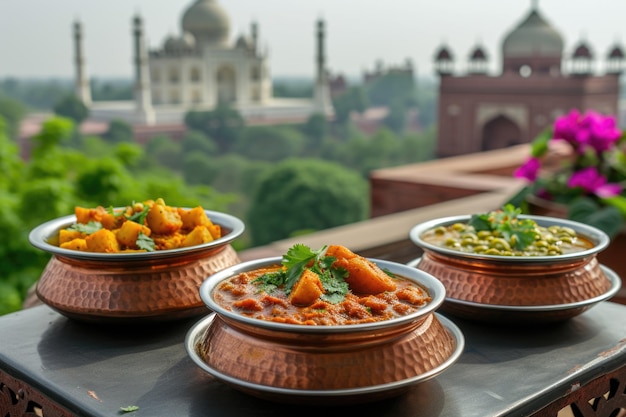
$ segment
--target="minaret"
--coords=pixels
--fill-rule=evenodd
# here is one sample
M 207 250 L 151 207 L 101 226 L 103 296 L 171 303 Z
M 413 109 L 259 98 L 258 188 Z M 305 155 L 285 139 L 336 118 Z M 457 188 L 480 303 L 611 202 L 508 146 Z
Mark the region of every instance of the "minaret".
M 143 123 L 150 125 L 155 124 L 155 116 L 151 100 L 151 90 L 148 66 L 148 59 L 147 50 L 145 46 L 143 33 L 142 20 L 138 15 L 133 19 L 134 27 L 134 49 L 135 57 L 134 61 L 135 71 L 134 97 L 137 117 Z
M 324 40 L 325 34 L 324 21 L 320 19 L 317 23 L 317 45 L 316 68 L 316 80 L 314 94 L 314 105 L 316 113 L 319 113 L 325 115 L 332 115 L 334 112 L 331 99 L 330 98 L 330 90 L 325 61 L 325 55 Z
M 84 54 L 83 49 L 83 41 L 82 26 L 78 19 L 74 24 L 74 36 L 75 58 L 75 69 L 76 73 L 75 84 L 75 96 L 82 101 L 85 106 L 89 107 L 92 102 L 91 98 L 90 85 L 86 75 Z
M 258 52 L 258 25 L 256 22 L 252 22 L 251 27 L 251 34 L 253 49 L 255 56 Z

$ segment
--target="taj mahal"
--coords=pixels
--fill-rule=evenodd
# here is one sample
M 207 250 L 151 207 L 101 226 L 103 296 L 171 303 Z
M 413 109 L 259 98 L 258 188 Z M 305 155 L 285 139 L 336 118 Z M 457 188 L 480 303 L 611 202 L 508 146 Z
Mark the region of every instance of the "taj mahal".
M 229 16 L 216 0 L 197 0 L 182 13 L 180 35 L 167 35 L 159 48 L 147 50 L 142 17 L 134 16 L 132 23 L 134 100 L 106 102 L 92 100 L 89 79 L 86 71 L 82 24 L 78 21 L 74 23 L 75 94 L 90 109 L 90 117 L 94 120 L 108 121 L 118 119 L 134 124 L 154 125 L 182 123 L 185 113 L 191 110 L 210 110 L 220 105 L 227 105 L 238 110 L 244 118 L 267 121 L 304 120 L 315 113 L 329 117 L 333 114 L 325 55 L 325 23 L 320 19 L 315 25 L 316 47 L 316 57 L 312 67 L 315 81 L 312 98 L 306 99 L 273 98 L 271 73 L 268 53 L 260 48 L 258 23 L 252 22 L 249 34 L 241 34 L 235 39 L 231 39 Z

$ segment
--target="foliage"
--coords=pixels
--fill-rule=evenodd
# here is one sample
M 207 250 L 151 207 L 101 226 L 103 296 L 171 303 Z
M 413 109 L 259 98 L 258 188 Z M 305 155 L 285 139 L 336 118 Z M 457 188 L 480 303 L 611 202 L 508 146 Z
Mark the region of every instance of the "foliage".
M 368 209 L 367 182 L 356 174 L 337 164 L 318 160 L 306 159 L 289 159 L 274 166 L 260 181 L 253 198 L 250 210 L 247 217 L 254 245 L 262 245 L 277 240 L 286 238 L 301 230 L 321 230 L 366 219 Z
M 252 126 L 245 129 L 239 141 L 234 148 L 235 152 L 251 160 L 278 161 L 288 157 L 298 155 L 303 151 L 305 144 L 305 139 L 299 131 L 291 127 L 259 126 Z
M 530 158 L 515 171 L 514 176 L 528 180 L 528 185 L 510 200 L 528 211 L 528 207 L 523 203 L 529 194 L 557 203 L 563 204 L 568 208 L 569 217 L 600 228 L 612 237 L 620 231 L 626 217 L 626 136 L 617 126 L 614 116 L 604 116 L 592 110 L 582 114 L 577 110 L 573 110 L 568 114 L 556 119 L 553 128 L 545 131 L 532 142 Z M 549 156 L 554 149 L 558 149 L 563 160 L 559 168 L 541 170 L 543 158 Z
M 364 88 L 359 86 L 349 88 L 343 93 L 334 98 L 333 99 L 333 105 L 335 112 L 335 118 L 338 123 L 344 123 L 349 119 L 351 112 L 362 113 L 369 105 L 367 96 Z
M 0 115 L 6 124 L 6 132 L 10 138 L 18 138 L 20 124 L 26 113 L 26 108 L 22 103 L 12 98 L 0 95 Z
M 53 109 L 56 114 L 60 116 L 66 117 L 74 121 L 79 126 L 89 115 L 89 110 L 83 102 L 73 94 L 71 94 L 64 97 L 58 102 L 54 105 Z
M 48 111 L 65 96 L 72 93 L 74 87 L 72 80 L 45 79 L 41 80 L 19 80 L 15 78 L 6 78 L 0 82 L 0 91 L 5 95 L 23 103 L 28 107 Z
M 190 130 L 186 133 L 181 140 L 181 150 L 183 155 L 197 152 L 206 155 L 213 155 L 217 154 L 217 144 L 210 137 L 199 131 Z
M 160 166 L 164 166 L 176 171 L 180 170 L 183 165 L 182 147 L 180 143 L 173 141 L 172 138 L 164 134 L 160 134 L 150 139 L 145 147 L 146 154 L 154 159 Z
M 191 111 L 186 114 L 184 120 L 186 126 L 190 129 L 199 131 L 203 133 L 214 140 L 218 146 L 220 152 L 225 153 L 232 149 L 232 148 L 239 138 L 245 126 L 245 121 L 238 111 L 229 107 L 224 105 L 219 105 L 215 110 L 209 111 Z
M 118 119 L 110 121 L 107 131 L 103 134 L 103 138 L 111 143 L 130 142 L 134 142 L 134 133 L 131 125 L 127 122 Z

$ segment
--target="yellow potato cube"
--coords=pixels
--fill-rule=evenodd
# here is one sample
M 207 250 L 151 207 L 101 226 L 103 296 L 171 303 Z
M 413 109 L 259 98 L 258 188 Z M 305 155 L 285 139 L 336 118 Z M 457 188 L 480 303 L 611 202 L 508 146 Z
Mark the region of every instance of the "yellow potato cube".
M 88 251 L 93 252 L 102 252 L 111 253 L 118 252 L 120 249 L 115 233 L 107 229 L 102 229 L 92 234 L 87 236 L 85 239 Z
M 86 239 L 78 238 L 73 239 L 73 240 L 65 242 L 61 244 L 60 245 L 61 248 L 75 250 L 83 251 L 87 251 L 87 244 L 85 240 Z
M 148 236 L 150 235 L 150 229 L 140 224 L 133 221 L 125 221 L 122 225 L 115 233 L 118 241 L 121 245 L 130 248 L 137 248 L 136 244 L 138 236 L 140 232 Z
M 200 225 L 195 227 L 189 234 L 187 234 L 182 243 L 182 246 L 186 247 L 203 244 L 214 240 L 209 230 L 205 227 Z
M 300 278 L 293 287 L 289 297 L 290 302 L 294 305 L 303 306 L 308 306 L 317 301 L 324 292 L 323 286 L 317 274 L 307 268 L 302 274 Z
M 146 219 L 148 226 L 154 234 L 172 234 L 176 232 L 181 228 L 183 223 L 180 216 L 175 208 L 159 204 L 154 204 L 150 209 L 147 215 Z
M 74 230 L 61 229 L 59 232 L 59 244 L 61 245 L 63 244 L 71 241 L 78 238 L 84 238 L 84 235 L 80 231 Z
M 192 209 L 186 210 L 182 208 L 177 209 L 183 223 L 182 228 L 187 230 L 191 230 L 197 226 L 203 225 L 210 224 L 210 221 L 206 213 L 202 207 L 199 206 Z

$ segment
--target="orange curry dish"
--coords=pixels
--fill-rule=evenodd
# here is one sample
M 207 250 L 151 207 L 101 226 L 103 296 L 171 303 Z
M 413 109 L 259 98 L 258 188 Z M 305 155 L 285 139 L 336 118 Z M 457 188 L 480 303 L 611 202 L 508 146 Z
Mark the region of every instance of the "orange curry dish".
M 283 323 L 306 325 L 349 325 L 382 321 L 410 314 L 430 302 L 431 298 L 426 290 L 409 280 L 383 271 L 372 262 L 342 246 L 333 245 L 314 251 L 303 245 L 296 244 L 283 257 L 282 265 L 241 273 L 222 282 L 214 289 L 213 296 L 216 303 L 226 309 L 248 317 Z

